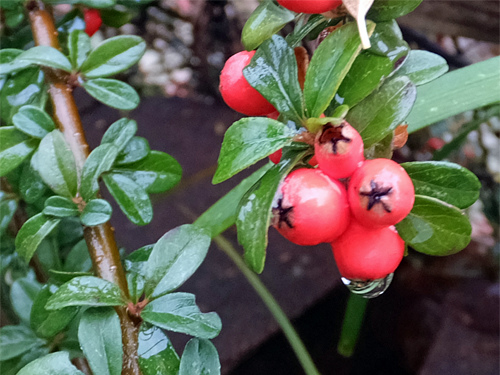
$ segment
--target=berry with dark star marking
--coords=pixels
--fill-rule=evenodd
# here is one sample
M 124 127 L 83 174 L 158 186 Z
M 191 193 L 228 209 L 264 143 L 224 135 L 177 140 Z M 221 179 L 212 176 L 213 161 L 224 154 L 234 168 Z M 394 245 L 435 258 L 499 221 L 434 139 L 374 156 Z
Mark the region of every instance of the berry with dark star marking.
M 363 149 L 364 150 L 362 138 L 358 132 L 348 123 L 345 121 L 338 125 L 325 125 L 317 135 L 315 141 L 315 153 L 320 169 L 326 174 L 332 178 L 340 179 L 341 178 L 346 178 L 352 175 L 357 168 L 361 165 L 364 159 Z
M 338 181 L 331 179 L 318 169 L 301 168 L 294 171 L 287 176 L 278 190 L 275 204 L 272 210 L 273 212 L 272 225 L 286 238 L 297 245 L 314 245 L 325 242 L 331 242 L 344 232 L 350 222 L 350 215 L 345 187 Z
M 409 213 L 413 207 L 415 196 L 413 183 L 411 179 L 403 168 L 397 163 L 389 159 L 380 159 L 366 160 L 361 167 L 357 169 L 350 179 L 348 189 L 348 199 L 352 214 L 357 221 L 362 224 L 369 227 L 377 227 L 394 225 L 404 219 Z

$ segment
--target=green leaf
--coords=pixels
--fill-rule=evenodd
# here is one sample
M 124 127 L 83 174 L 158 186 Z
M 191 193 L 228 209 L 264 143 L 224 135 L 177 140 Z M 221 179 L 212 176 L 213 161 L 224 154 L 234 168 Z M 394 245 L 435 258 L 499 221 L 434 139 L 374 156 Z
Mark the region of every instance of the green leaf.
M 132 301 L 137 302 L 143 294 L 145 286 L 146 265 L 154 245 L 147 245 L 132 252 L 125 260 L 124 265 L 130 294 Z
M 146 324 L 142 324 L 139 336 L 139 345 L 138 349 L 139 363 L 143 375 L 156 375 L 160 374 L 165 375 L 177 375 L 179 370 L 180 361 L 179 357 L 171 343 L 168 337 L 164 334 L 162 330 L 154 326 L 145 328 Z
M 19 182 L 19 192 L 21 196 L 27 203 L 32 204 L 40 200 L 47 190 L 47 187 L 36 170 L 35 171 L 30 163 L 25 163 L 22 170 L 21 176 Z M 32 160 L 36 157 L 35 154 L 32 156 Z
M 26 134 L 32 137 L 41 139 L 45 137 L 47 134 L 55 129 L 55 125 L 51 117 L 43 110 L 33 105 L 27 105 L 20 108 L 18 112 L 12 118 L 13 123 L 16 128 Z
M 182 356 L 179 371 L 179 375 L 203 374 L 220 375 L 221 371 L 221 367 L 219 359 L 219 356 L 215 347 L 210 341 L 201 339 L 193 338 L 187 343 Z
M 35 348 L 44 345 L 45 341 L 36 337 L 32 331 L 24 326 L 18 326 L 8 325 L 10 326 L 5 326 L 0 329 L 0 361 L 5 361 L 14 358 Z
M 77 2 L 92 8 L 98 8 L 96 9 L 110 7 L 115 5 L 116 4 L 116 0 L 78 0 Z
M 99 189 L 98 181 L 100 176 L 111 169 L 119 153 L 119 149 L 112 143 L 104 143 L 93 150 L 85 162 L 82 171 L 80 190 L 80 194 L 84 200 L 88 200 L 94 197 Z
M 145 138 L 141 137 L 133 137 L 127 144 L 116 160 L 116 165 L 122 165 L 137 162 L 147 157 L 151 151 L 149 146 L 149 142 Z
M 65 140 L 63 134 L 58 130 L 54 130 L 43 138 L 40 144 L 38 152 L 38 163 L 37 167 L 41 177 L 46 184 L 56 193 L 62 196 L 71 198 L 76 196 L 77 188 L 77 173 L 75 161 L 73 154 Z
M 74 69 L 79 69 L 87 57 L 91 50 L 90 37 L 82 30 L 76 30 L 71 31 L 71 32 L 68 38 L 68 43 L 67 43 L 69 54 L 69 58 Z
M 240 209 L 236 221 L 238 232 L 238 240 L 245 250 L 245 259 L 248 265 L 257 273 L 261 273 L 264 267 L 268 237 L 268 229 L 270 222 L 274 197 L 280 183 L 300 159 L 305 155 L 305 151 L 300 151 L 290 150 L 283 154 L 281 161 L 266 172 L 262 178 L 244 195 L 240 203 Z
M 20 370 L 17 375 L 84 375 L 84 373 L 80 371 L 74 366 L 71 364 L 68 352 L 54 352 L 31 362 Z
M 104 181 L 108 189 L 117 202 L 119 206 L 132 223 L 139 225 L 146 225 L 152 220 L 153 212 L 151 202 L 145 190 L 133 180 L 124 175 L 115 173 L 110 173 L 103 176 Z
M 417 100 L 406 121 L 409 123 L 408 132 L 411 133 L 442 120 L 466 111 L 482 107 L 491 104 L 500 102 L 500 71 L 498 67 L 500 63 L 500 57 L 496 57 L 448 73 L 425 85 L 418 87 L 417 94 Z
M 102 9 L 100 12 L 101 17 L 104 24 L 116 28 L 118 28 L 130 22 L 134 16 L 131 11 L 121 11 L 117 9 Z
M 106 200 L 100 199 L 93 199 L 88 202 L 82 212 L 80 218 L 83 225 L 88 226 L 94 226 L 102 224 L 110 220 L 112 212 L 112 208 L 110 204 Z
M 220 199 L 201 215 L 194 223 L 196 225 L 210 232 L 212 238 L 222 233 L 223 232 L 235 223 L 238 212 L 238 206 L 244 194 L 270 169 L 273 164 L 270 162 L 259 169 L 250 176 L 243 180 L 234 188 Z
M 37 140 L 30 139 L 29 137 L 22 133 L 12 126 L 0 127 L 0 176 L 4 176 L 21 164 L 24 160 L 34 152 L 38 144 Z
M 45 285 L 39 292 L 34 301 L 31 311 L 30 325 L 33 330 L 38 336 L 49 339 L 53 337 L 64 329 L 72 320 L 78 312 L 78 308 L 74 307 L 68 307 L 60 310 L 50 311 L 45 309 L 45 306 L 48 300 L 58 288 L 53 285 Z
M 144 53 L 146 48 L 146 44 L 143 39 L 137 36 L 127 35 L 122 35 L 107 39 L 95 48 L 81 66 L 81 72 L 87 78 L 97 78 L 110 76 L 123 71 L 138 62 Z
M 154 300 L 146 305 L 141 314 L 143 320 L 161 328 L 171 331 L 183 333 L 197 337 L 210 339 L 218 335 L 221 329 L 221 321 L 219 317 L 215 312 L 207 313 L 202 313 L 196 305 L 194 295 L 187 293 L 171 293 Z
M 252 87 L 253 87 L 269 101 L 283 116 L 299 125 L 303 122 L 304 117 L 303 98 L 302 92 L 298 80 L 298 69 L 294 51 L 283 38 L 274 34 L 271 38 L 262 43 L 253 57 L 249 65 L 243 69 L 243 75 Z
M 422 85 L 434 80 L 447 72 L 449 68 L 445 59 L 438 55 L 427 51 L 419 50 L 410 51 L 410 52 L 400 68 L 397 71 L 396 75 L 405 75 L 417 86 Z
M 435 198 L 462 209 L 471 206 L 479 197 L 479 192 L 481 184 L 477 177 L 470 171 L 463 167 L 457 164 L 448 162 L 413 162 L 400 164 L 412 179 L 415 189 L 415 194 Z
M 338 106 L 342 104 L 347 105 L 352 108 L 371 93 L 374 90 L 393 72 L 395 65 L 399 59 L 407 54 L 409 48 L 406 42 L 402 38 L 401 32 L 398 27 L 395 21 L 383 22 L 376 25 L 375 30 L 370 38 L 370 42 L 373 47 L 360 53 L 356 58 L 351 68 L 343 80 L 335 97 L 335 105 Z
M 264 117 L 251 117 L 244 118 L 236 122 L 226 131 L 222 145 L 218 162 L 218 167 L 213 178 L 212 184 L 216 184 L 224 181 L 258 161 L 287 145 L 292 143 L 293 137 L 297 132 L 289 127 L 278 121 Z
M 304 97 L 308 113 L 308 117 L 319 117 L 326 109 L 335 95 L 342 81 L 348 72 L 361 49 L 361 43 L 357 27 L 355 23 L 348 23 L 333 32 L 324 39 L 316 50 L 312 58 L 307 71 L 304 86 Z M 370 36 L 375 27 L 375 23 L 367 22 L 368 33 Z
M 399 234 L 406 243 L 417 251 L 434 256 L 441 256 L 450 255 L 458 252 L 466 247 L 470 241 L 471 226 L 467 217 L 458 209 L 439 200 L 434 198 L 416 195 L 415 202 L 412 210 L 408 216 L 396 225 Z
M 282 7 L 278 6 L 271 1 L 267 0 L 260 3 L 260 4 L 253 12 L 248 19 L 243 28 L 241 37 L 242 43 L 246 50 L 249 51 L 256 49 L 262 42 L 268 39 L 284 27 L 287 23 L 292 21 L 295 17 L 294 13 Z
M 116 109 L 131 110 L 136 108 L 140 101 L 139 96 L 133 87 L 124 82 L 115 79 L 98 78 L 85 81 L 80 82 L 89 95 L 93 97 L 104 104 Z
M 112 308 L 89 308 L 83 314 L 80 321 L 78 331 L 78 339 L 82 349 L 94 374 L 105 375 L 121 375 L 123 355 L 122 344 L 122 337 L 119 318 Z
M 28 327 L 30 323 L 30 315 L 33 303 L 37 295 L 41 288 L 41 286 L 35 278 L 34 280 L 34 275 L 32 274 L 18 279 L 11 285 L 10 292 L 10 297 L 13 309 L 23 323 Z
M 67 57 L 58 50 L 52 47 L 46 46 L 35 46 L 24 52 L 18 56 L 16 58 L 13 62 L 14 65 L 18 63 L 21 65 L 29 64 L 32 65 L 39 65 L 45 67 L 62 70 L 67 72 L 71 72 L 72 70 L 71 62 L 69 61 Z
M 16 251 L 28 262 L 32 257 L 37 248 L 42 241 L 57 225 L 61 221 L 59 219 L 48 217 L 41 213 L 32 217 L 27 221 L 23 225 L 17 234 L 15 242 L 16 246 Z
M 367 15 L 367 18 L 377 22 L 384 21 L 388 21 L 402 16 L 407 14 L 411 12 L 418 7 L 422 0 L 375 0 L 372 5 Z
M 137 131 L 137 125 L 136 121 L 126 118 L 122 118 L 111 125 L 104 134 L 100 144 L 111 143 L 121 151 L 126 148 L 126 146 L 133 137 Z
M 0 113 L 1 119 L 10 126 L 12 117 L 18 110 L 22 106 L 30 104 L 36 105 L 42 107 L 45 103 L 48 96 L 44 81 L 44 73 L 38 68 L 29 68 L 9 76 L 3 85 L 0 91 Z
M 73 246 L 67 255 L 65 263 L 63 269 L 68 272 L 86 272 L 92 269 L 92 263 L 88 252 L 88 248 L 86 243 L 84 239 L 83 239 Z
M 49 269 L 49 273 L 53 278 L 54 281 L 58 284 L 63 284 L 73 279 L 73 278 L 85 276 L 91 276 L 95 275 L 91 272 L 76 272 L 58 271 L 53 269 Z
M 60 218 L 65 217 L 78 216 L 79 214 L 78 207 L 71 199 L 59 196 L 53 196 L 48 198 L 45 202 L 44 207 L 43 214 L 47 216 L 52 216 Z
M 147 157 L 137 162 L 131 163 L 124 165 L 118 165 L 113 169 L 113 173 L 125 176 L 134 181 L 148 193 L 161 193 L 169 190 L 179 183 L 182 175 L 182 169 L 179 163 L 171 156 L 163 152 L 152 150 Z
M 5 48 L 1 50 L 0 51 L 0 75 L 5 75 L 13 71 L 12 68 L 13 64 L 11 64 L 12 61 L 24 51 L 20 49 L 9 48 Z
M 146 284 L 145 292 L 147 298 L 157 298 L 176 289 L 186 281 L 198 268 L 205 258 L 211 241 L 210 237 L 200 228 L 194 225 L 186 224 L 173 229 L 162 236 L 154 246 L 145 268 Z
M 18 205 L 16 199 L 8 199 L 4 197 L 4 193 L 0 191 L 1 196 L 0 201 L 0 235 L 2 235 L 7 228 L 15 213 L 17 209 Z
M 311 14 L 308 18 L 306 23 L 300 27 L 296 26 L 292 33 L 288 34 L 285 38 L 290 47 L 294 48 L 301 45 L 303 39 L 309 36 L 309 39 L 316 39 L 319 33 L 327 27 L 336 25 L 342 20 L 341 18 L 327 19 L 323 16 L 319 14 Z
M 364 147 L 367 148 L 383 139 L 394 130 L 397 126 L 403 122 L 410 111 L 416 98 L 416 88 L 407 77 L 402 76 L 394 78 L 385 82 L 380 88 L 372 93 L 355 107 L 347 114 L 346 119 L 351 125 L 359 131 L 363 139 Z
M 58 310 L 70 306 L 121 306 L 127 304 L 123 296 L 119 287 L 113 283 L 97 277 L 89 276 L 83 276 L 74 278 L 60 287 L 49 299 L 45 307 L 48 310 Z
M 19 370 L 29 363 L 49 353 L 49 349 L 46 345 L 42 347 L 36 347 L 20 356 L 11 359 L 6 361 L 1 362 L 2 375 L 17 375 Z

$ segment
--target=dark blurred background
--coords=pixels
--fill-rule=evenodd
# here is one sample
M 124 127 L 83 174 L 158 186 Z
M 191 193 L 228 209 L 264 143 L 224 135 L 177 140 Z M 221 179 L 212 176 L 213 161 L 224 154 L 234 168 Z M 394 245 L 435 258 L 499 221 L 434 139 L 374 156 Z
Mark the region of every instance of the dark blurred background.
M 349 292 L 341 283 L 329 246 L 299 247 L 287 242 L 271 229 L 266 266 L 261 278 L 293 321 L 322 374 L 390 374 L 499 375 L 499 293 L 498 272 L 500 248 L 498 237 L 500 180 L 500 120 L 494 116 L 469 133 L 446 159 L 462 164 L 476 173 L 483 184 L 480 200 L 467 211 L 473 226 L 473 240 L 466 249 L 455 255 L 442 258 L 430 257 L 411 251 L 397 271 L 392 285 L 385 294 L 369 302 L 359 344 L 352 358 L 343 358 L 335 352 L 345 307 Z M 184 171 L 182 183 L 172 192 L 154 197 L 155 215 L 152 223 L 145 227 L 135 227 L 115 208 L 113 220 L 119 243 L 130 251 L 155 241 L 164 233 L 175 226 L 192 221 L 240 181 L 242 176 L 213 187 L 211 182 L 224 132 L 240 115 L 225 106 L 218 95 L 218 75 L 226 59 L 243 48 L 238 38 L 245 21 L 258 4 L 257 0 L 162 0 L 153 2 L 138 12 L 132 22 L 119 29 L 103 29 L 93 39 L 93 43 L 117 33 L 138 34 L 146 39 L 149 48 L 136 69 L 122 76 L 142 92 L 141 105 L 129 115 L 140 123 L 138 135 L 148 138 L 151 148 L 169 152 L 182 164 Z M 301 367 L 268 310 L 231 261 L 214 244 L 204 264 L 182 289 L 196 294 L 202 311 L 217 311 L 223 320 L 223 331 L 214 341 L 219 351 L 224 374 L 303 374 Z M 406 39 L 413 49 L 424 49 L 442 55 L 453 70 L 500 54 L 499 5 L 497 1 L 424 1 L 416 11 L 398 20 Z M 468 124 L 480 111 L 471 111 L 442 122 L 411 135 L 409 142 L 396 156 L 400 160 L 430 160 L 435 152 L 462 133 Z M 90 144 L 95 147 L 108 126 L 122 115 L 77 92 Z M 181 352 L 186 339 L 176 335 L 171 337 L 177 349 Z M 233 227 L 224 234 L 237 248 L 236 234 Z

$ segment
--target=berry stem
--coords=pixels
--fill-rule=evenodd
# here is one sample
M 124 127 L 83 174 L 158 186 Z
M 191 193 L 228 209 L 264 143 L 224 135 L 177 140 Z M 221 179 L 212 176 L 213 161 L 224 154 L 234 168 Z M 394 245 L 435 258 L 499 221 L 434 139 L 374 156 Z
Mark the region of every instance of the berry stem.
M 368 301 L 367 299 L 355 294 L 350 293 L 342 325 L 342 329 L 339 341 L 337 347 L 337 352 L 341 355 L 348 358 L 352 356 L 354 352 L 362 326 L 363 321 Z

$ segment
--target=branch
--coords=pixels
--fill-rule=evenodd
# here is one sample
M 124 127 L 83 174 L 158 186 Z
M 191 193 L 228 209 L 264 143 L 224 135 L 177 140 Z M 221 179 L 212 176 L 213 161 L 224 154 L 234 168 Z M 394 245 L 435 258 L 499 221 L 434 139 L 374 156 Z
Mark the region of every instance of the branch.
M 51 70 L 46 70 L 46 80 L 49 85 L 49 92 L 54 110 L 54 119 L 75 157 L 77 168 L 79 174 L 89 153 L 89 148 L 72 91 L 72 87 L 62 78 Z M 84 234 L 95 271 L 98 276 L 119 286 L 125 296 L 129 297 L 128 285 L 122 265 L 114 235 L 114 230 L 109 223 L 93 227 L 84 227 Z M 137 352 L 140 321 L 134 321 L 127 311 L 125 307 L 115 307 L 121 323 L 124 356 L 122 375 L 140 375 Z M 33 35 L 36 45 L 48 46 L 59 49 L 58 34 L 52 16 L 42 1 L 31 1 L 27 5 Z

